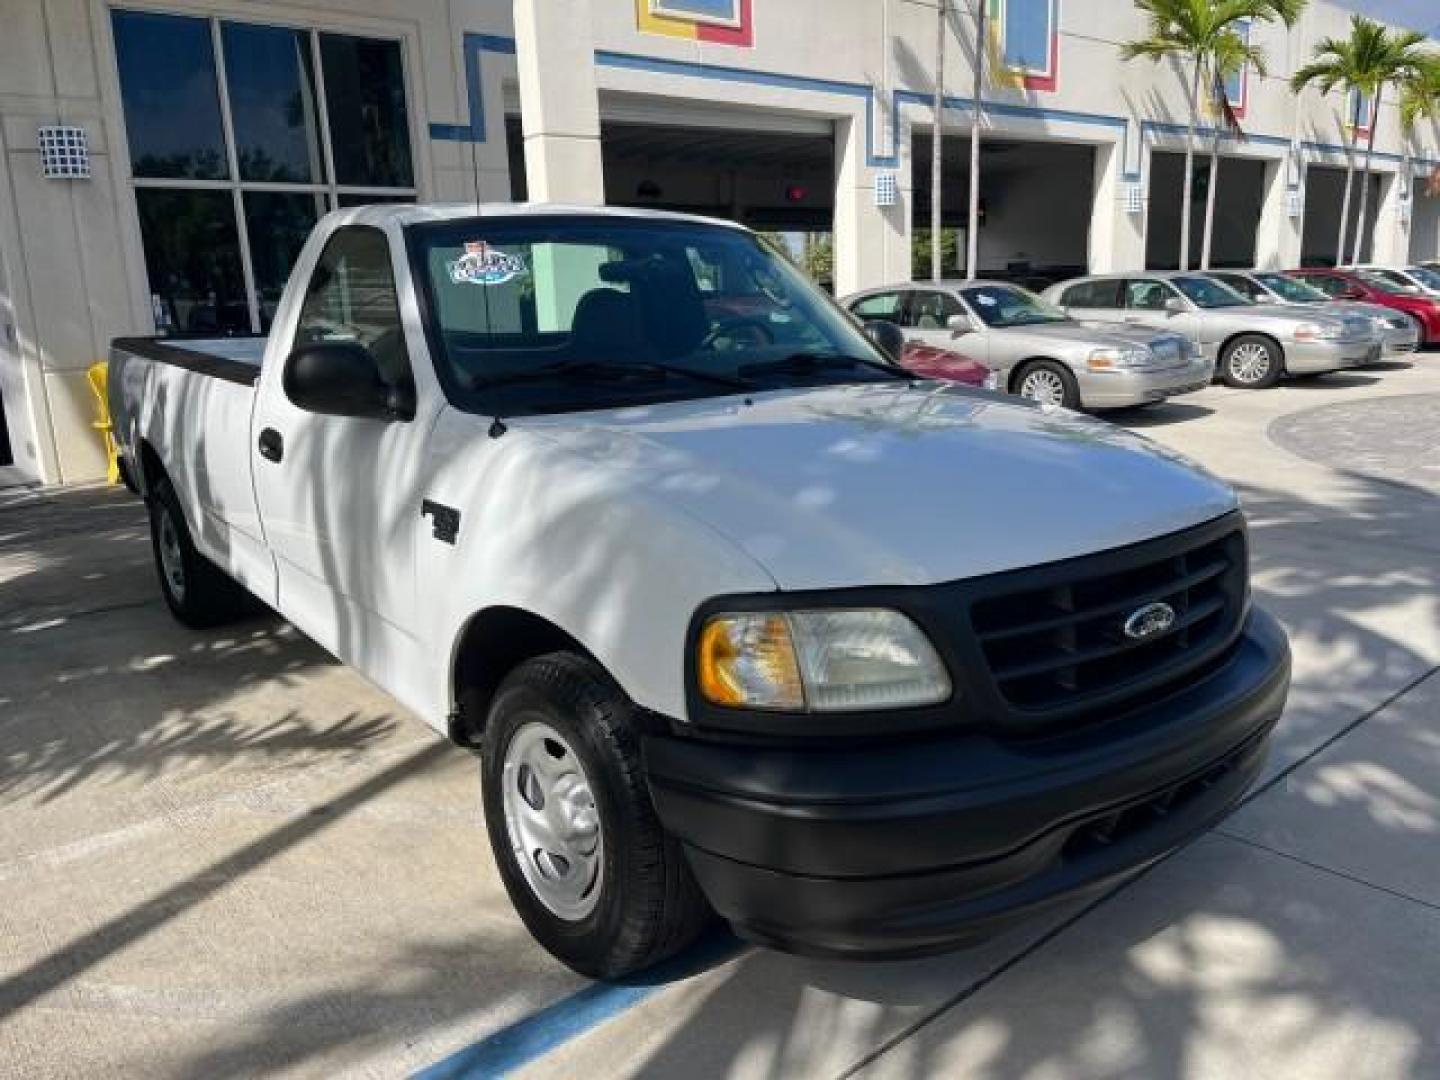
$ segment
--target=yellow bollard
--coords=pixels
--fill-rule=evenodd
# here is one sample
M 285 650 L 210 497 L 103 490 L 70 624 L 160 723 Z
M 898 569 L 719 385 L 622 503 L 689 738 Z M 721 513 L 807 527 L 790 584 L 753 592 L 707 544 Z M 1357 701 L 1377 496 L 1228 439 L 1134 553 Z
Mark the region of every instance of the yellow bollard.
M 104 360 L 92 365 L 87 372 L 87 380 L 96 400 L 97 419 L 91 426 L 101 433 L 107 460 L 107 479 L 110 484 L 116 484 L 120 480 L 118 449 L 113 432 L 113 424 L 109 410 L 107 387 L 108 387 L 108 365 Z

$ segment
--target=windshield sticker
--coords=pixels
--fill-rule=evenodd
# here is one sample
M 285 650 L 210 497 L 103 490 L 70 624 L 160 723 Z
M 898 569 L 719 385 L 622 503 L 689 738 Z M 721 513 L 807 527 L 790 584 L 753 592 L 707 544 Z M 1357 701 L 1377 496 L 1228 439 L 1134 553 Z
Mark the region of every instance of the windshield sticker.
M 491 286 L 504 284 L 527 273 L 523 257 L 492 248 L 486 241 L 465 242 L 464 252 L 458 259 L 447 264 L 452 283 Z
M 992 296 L 984 294 L 979 294 L 976 298 L 977 302 L 986 307 L 993 307 L 997 305 L 998 301 Z

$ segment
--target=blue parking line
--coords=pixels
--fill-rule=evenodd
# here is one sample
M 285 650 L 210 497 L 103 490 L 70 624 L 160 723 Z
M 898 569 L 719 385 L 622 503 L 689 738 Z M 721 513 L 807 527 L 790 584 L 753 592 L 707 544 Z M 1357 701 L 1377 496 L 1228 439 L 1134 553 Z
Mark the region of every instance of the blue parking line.
M 746 946 L 727 931 L 715 931 L 682 954 L 636 977 L 609 983 L 595 983 L 464 1048 L 449 1057 L 414 1074 L 413 1080 L 473 1080 L 507 1075 L 636 1006 L 668 986 L 716 966 L 743 951 Z

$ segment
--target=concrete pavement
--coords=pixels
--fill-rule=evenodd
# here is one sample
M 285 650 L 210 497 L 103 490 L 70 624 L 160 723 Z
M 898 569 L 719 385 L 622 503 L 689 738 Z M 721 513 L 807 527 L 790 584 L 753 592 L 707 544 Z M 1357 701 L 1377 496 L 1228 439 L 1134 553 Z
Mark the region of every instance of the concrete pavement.
M 0 1076 L 402 1075 L 506 1030 L 588 986 L 533 946 L 504 899 L 483 837 L 473 759 L 438 742 L 420 722 L 273 619 L 201 635 L 177 627 L 158 601 L 140 509 L 127 495 L 97 490 L 0 496 Z M 1440 1071 L 1440 859 L 1440 475 L 1424 466 L 1435 441 L 1404 439 L 1440 399 L 1440 354 L 1389 371 L 1353 373 L 1253 394 L 1213 388 L 1168 406 L 1116 417 L 1239 484 L 1251 518 L 1257 597 L 1284 619 L 1295 647 L 1296 683 L 1262 789 L 1213 833 L 1097 905 L 1065 911 L 972 951 L 904 964 L 819 963 L 748 948 L 650 993 L 529 1063 L 527 1075 L 760 1076 L 1426 1076 Z

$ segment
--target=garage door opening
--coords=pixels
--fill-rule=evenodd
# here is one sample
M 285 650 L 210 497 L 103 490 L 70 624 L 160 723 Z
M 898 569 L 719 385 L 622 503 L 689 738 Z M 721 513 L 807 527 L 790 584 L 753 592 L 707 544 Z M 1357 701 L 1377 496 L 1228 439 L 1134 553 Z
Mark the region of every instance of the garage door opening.
M 1422 263 L 1440 260 L 1440 170 L 1434 180 L 1420 176 L 1413 181 L 1410 257 L 1411 263 Z
M 1221 156 L 1219 163 L 1210 263 L 1211 268 L 1248 268 L 1255 264 L 1257 235 L 1264 193 L 1265 162 L 1259 160 Z M 1180 234 L 1183 188 L 1184 154 L 1157 151 L 1151 156 L 1146 251 L 1146 264 L 1149 269 L 1170 270 L 1179 268 Z M 1203 248 L 1203 232 L 1209 182 L 1209 154 L 1196 154 L 1193 177 L 1189 268 L 1199 267 Z
M 1338 234 L 1346 177 L 1345 169 L 1327 166 L 1312 165 L 1306 171 L 1302 264 L 1306 266 L 1336 266 Z M 1350 211 L 1342 262 L 1350 263 L 1354 248 L 1355 226 L 1358 221 L 1362 174 L 1357 170 L 1352 181 Z M 1381 180 L 1379 176 L 1371 176 L 1366 235 L 1361 262 L 1370 260 L 1377 210 L 1380 199 Z
M 763 233 L 772 234 L 823 285 L 833 278 L 832 245 L 835 173 L 835 136 L 831 123 L 792 121 L 799 130 L 772 130 L 774 118 L 757 116 L 750 130 L 709 122 L 690 126 L 604 119 L 601 126 L 606 204 L 675 211 L 732 220 Z M 512 195 L 519 202 L 527 197 L 520 118 L 509 119 Z M 737 114 L 732 110 L 726 117 L 735 122 Z
M 980 205 L 978 269 L 980 276 L 1013 280 L 1036 289 L 1087 272 L 1093 192 L 1094 148 L 1086 145 L 983 138 L 981 145 Z M 968 217 L 970 144 L 967 137 L 947 135 L 943 145 L 943 193 L 942 226 L 946 231 L 944 276 L 964 276 Z M 916 277 L 929 277 L 931 162 L 931 139 L 928 131 L 915 131 L 912 156 L 915 258 L 911 262 Z

